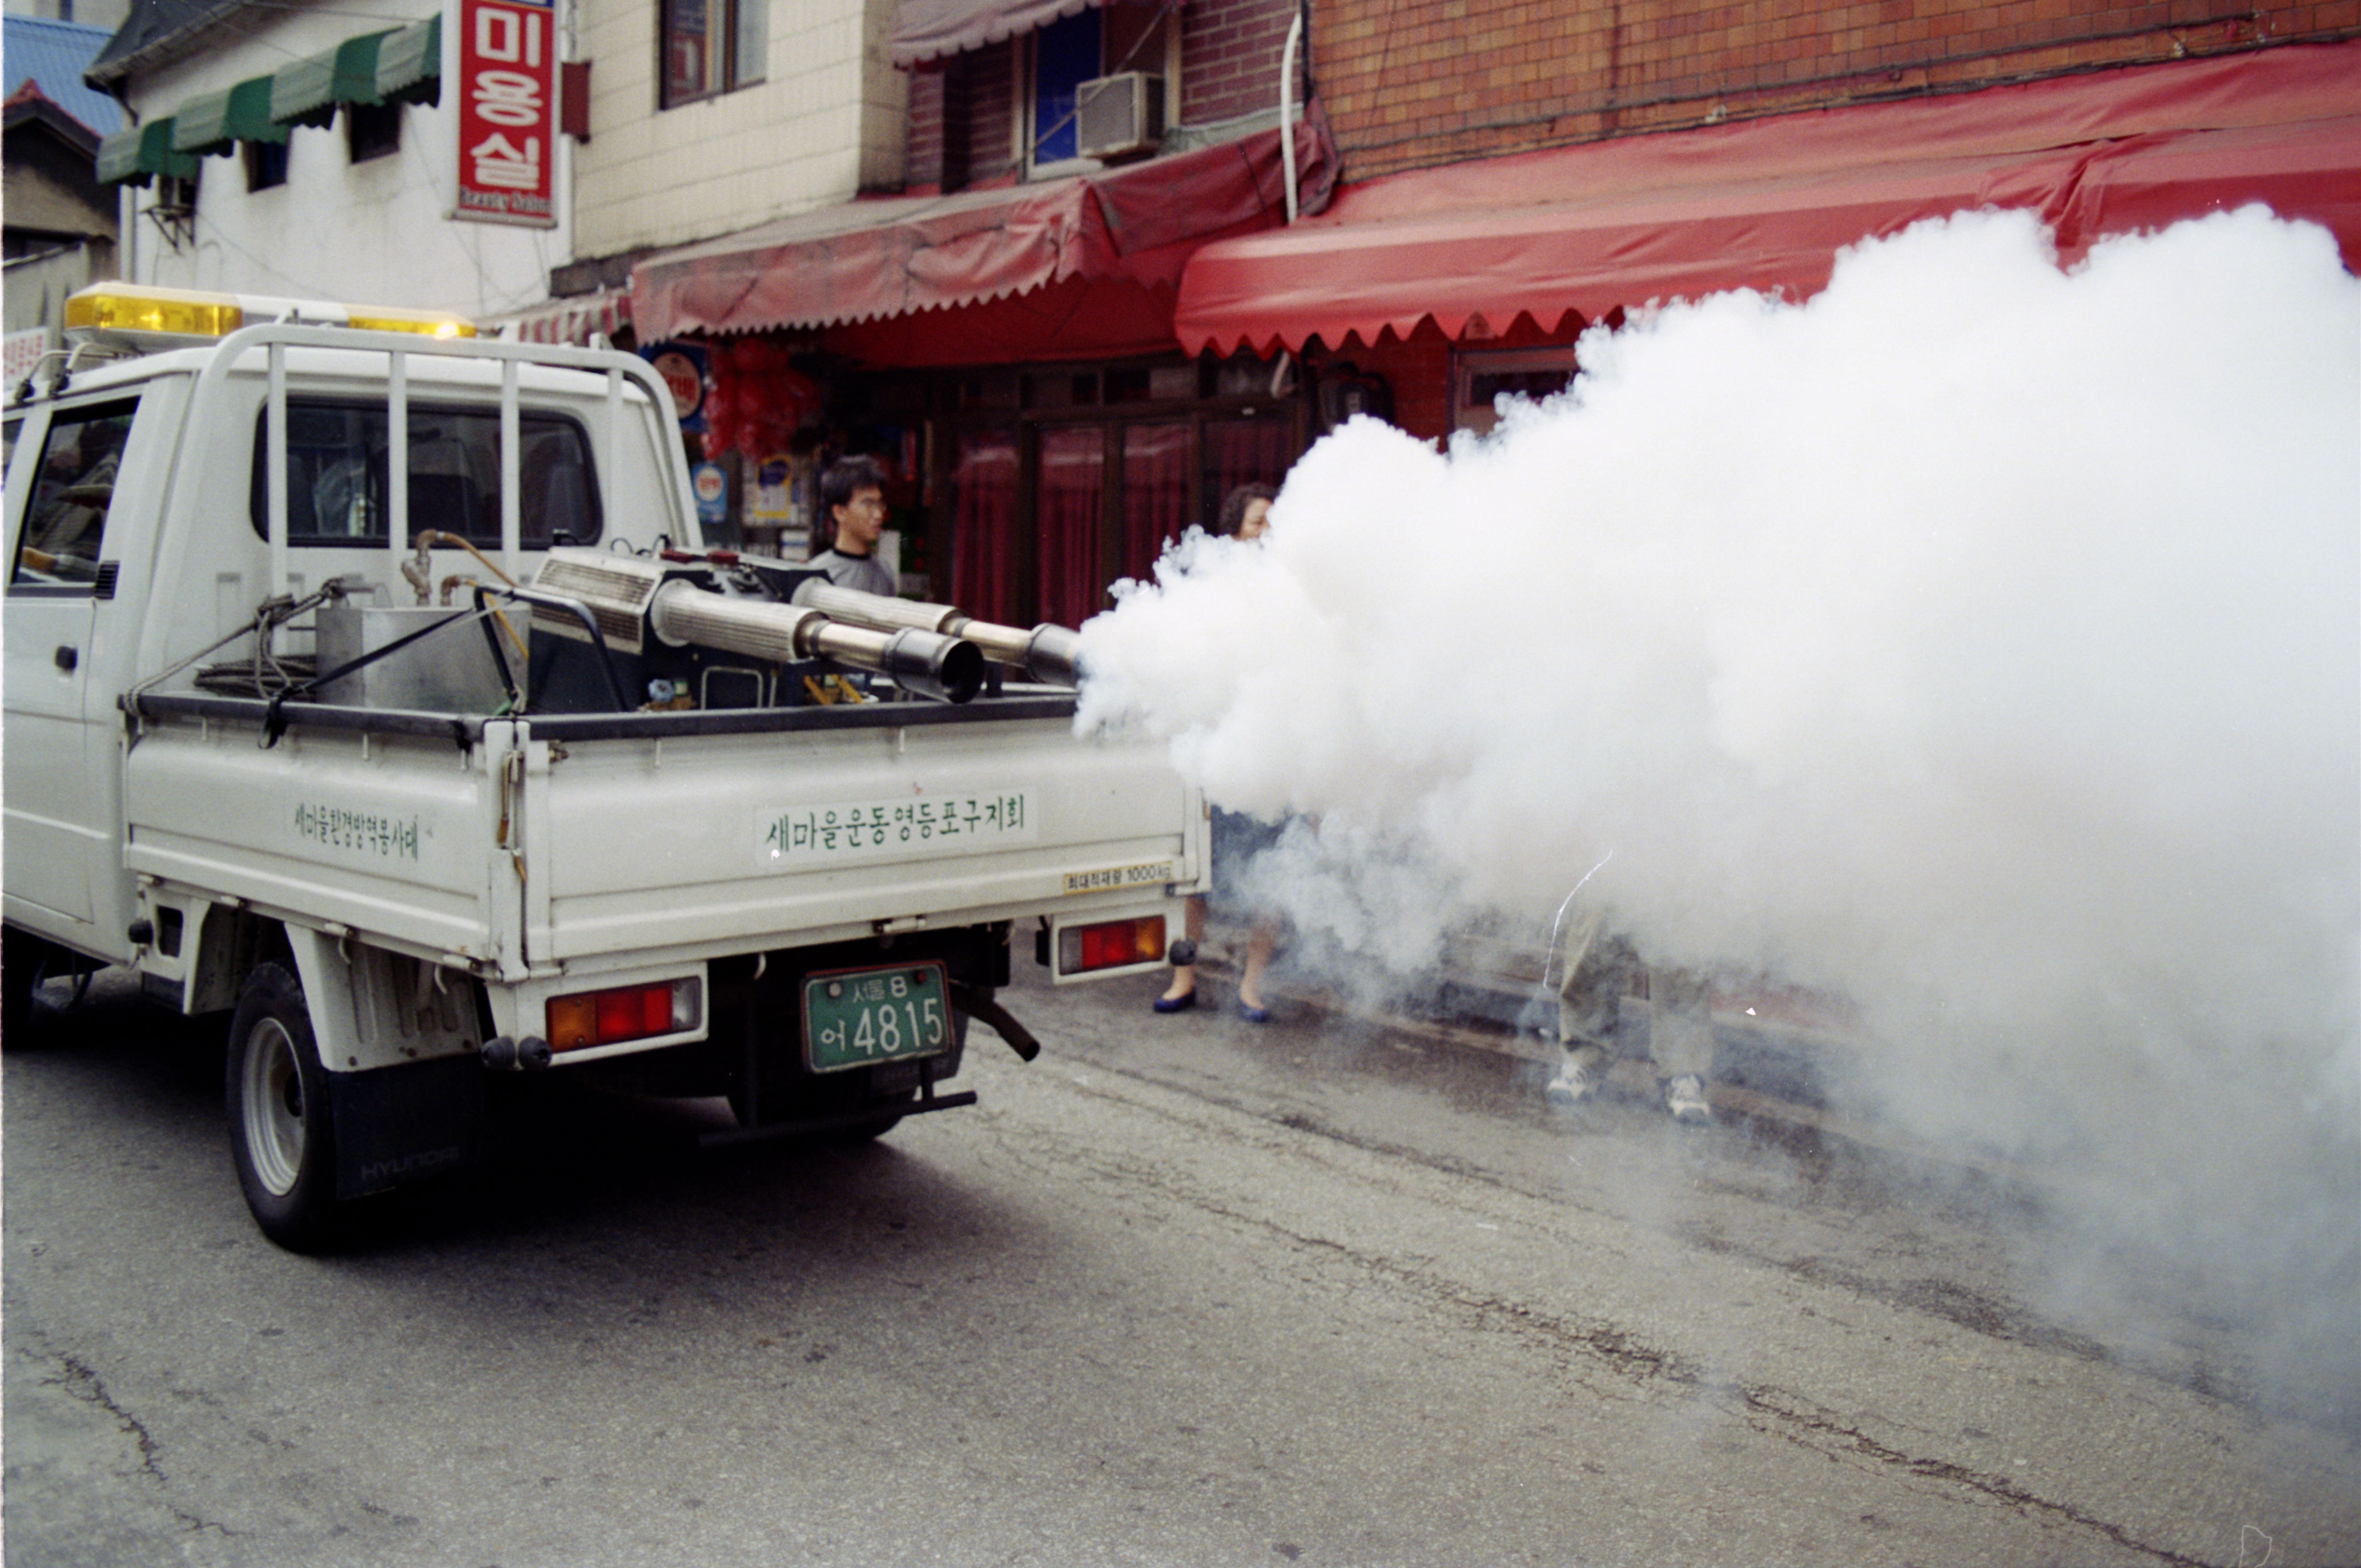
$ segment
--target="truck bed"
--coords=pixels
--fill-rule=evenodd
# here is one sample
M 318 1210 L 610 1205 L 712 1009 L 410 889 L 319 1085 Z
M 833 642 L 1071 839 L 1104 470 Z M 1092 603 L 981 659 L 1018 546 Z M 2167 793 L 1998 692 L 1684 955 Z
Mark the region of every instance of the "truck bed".
M 875 935 L 884 908 L 896 931 L 975 924 L 1137 897 L 1201 880 L 1205 847 L 1179 779 L 1153 749 L 1076 741 L 1071 696 L 989 697 L 963 707 L 899 701 L 807 708 L 491 718 L 290 703 L 284 737 L 261 747 L 268 704 L 248 698 L 151 694 L 137 699 L 126 772 L 126 869 L 423 957 L 511 980 L 615 964 L 706 958 Z

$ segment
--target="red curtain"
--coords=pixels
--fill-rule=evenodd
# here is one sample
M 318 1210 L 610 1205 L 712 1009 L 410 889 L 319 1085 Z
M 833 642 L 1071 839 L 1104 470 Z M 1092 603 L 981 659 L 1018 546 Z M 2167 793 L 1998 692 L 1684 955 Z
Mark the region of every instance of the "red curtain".
M 1185 423 L 1126 426 L 1125 433 L 1123 487 L 1124 510 L 1120 576 L 1149 581 L 1153 566 L 1168 542 L 1188 527 L 1189 472 L 1191 427 Z
M 1236 485 L 1259 481 L 1276 487 L 1282 481 L 1294 458 L 1292 427 L 1283 419 L 1211 421 L 1205 426 L 1203 521 L 1210 532 L 1217 519 L 1224 499 Z
M 1104 426 L 1045 428 L 1039 436 L 1038 584 L 1040 620 L 1073 628 L 1107 606 L 1103 562 L 1102 532 L 1105 437 Z
M 952 479 L 953 553 L 952 601 L 975 619 L 1000 623 L 1016 623 L 1021 615 L 1016 574 L 1017 546 L 1016 521 L 1019 462 L 1016 433 L 1010 431 L 969 431 L 961 433 Z

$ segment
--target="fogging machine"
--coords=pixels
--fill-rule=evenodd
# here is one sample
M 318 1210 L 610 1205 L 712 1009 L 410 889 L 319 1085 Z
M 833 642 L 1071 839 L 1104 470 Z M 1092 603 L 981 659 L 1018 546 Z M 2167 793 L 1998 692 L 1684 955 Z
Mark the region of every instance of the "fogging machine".
M 595 712 L 642 707 L 761 708 L 832 700 L 849 676 L 925 699 L 964 704 L 999 678 L 994 667 L 1038 685 L 1076 686 L 1076 633 L 1055 624 L 1021 629 L 979 621 L 952 608 L 887 598 L 835 587 L 823 573 L 795 563 L 725 551 L 629 554 L 577 547 L 550 549 L 530 587 L 515 593 L 531 607 L 528 707 L 542 712 Z

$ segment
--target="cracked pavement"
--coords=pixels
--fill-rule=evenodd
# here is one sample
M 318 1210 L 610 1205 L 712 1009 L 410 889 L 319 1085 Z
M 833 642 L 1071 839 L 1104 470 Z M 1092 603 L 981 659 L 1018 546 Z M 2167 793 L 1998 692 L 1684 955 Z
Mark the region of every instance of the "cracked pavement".
M 1908 1166 L 1733 1125 L 1684 1132 L 1633 1101 L 1552 1118 L 1523 1067 L 1291 1012 L 1263 1029 L 1215 1014 L 1152 1018 L 1146 981 L 1050 991 L 1024 978 L 1005 999 L 1047 1048 L 1025 1068 L 978 1030 L 968 1055 L 980 1107 L 910 1121 L 874 1146 L 684 1151 L 719 1110 L 561 1094 L 507 1119 L 500 1158 L 476 1181 L 388 1217 L 368 1245 L 327 1258 L 294 1258 L 259 1238 L 240 1204 L 221 1124 L 218 1043 L 107 991 L 5 1060 L 5 1552 L 10 1565 L 674 1564 L 1798 1563 L 2326 1564 L 2361 1560 L 2361 1437 L 2274 1410 L 2234 1329 L 2180 1307 L 2167 1281 L 2090 1275 L 2070 1291 L 2015 1243 L 2034 1216 Z

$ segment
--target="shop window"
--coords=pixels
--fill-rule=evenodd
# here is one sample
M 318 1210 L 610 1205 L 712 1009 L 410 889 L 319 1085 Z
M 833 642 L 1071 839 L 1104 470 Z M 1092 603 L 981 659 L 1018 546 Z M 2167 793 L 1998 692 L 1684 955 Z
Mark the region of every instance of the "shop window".
M 661 106 L 668 109 L 714 96 L 763 81 L 767 68 L 768 9 L 766 0 L 664 0 L 661 9 Z
M 391 155 L 400 149 L 401 104 L 390 103 L 379 104 L 347 104 L 344 109 L 350 161 L 355 164 Z
M 1538 400 L 1565 390 L 1577 372 L 1574 347 L 1566 345 L 1529 349 L 1462 351 L 1454 356 L 1453 428 L 1488 433 L 1498 422 L 1500 398 L 1513 398 Z
M 1124 429 L 1123 488 L 1124 515 L 1120 576 L 1140 581 L 1151 581 L 1154 565 L 1168 545 L 1189 526 L 1190 471 L 1191 426 L 1184 422 L 1129 425 Z
M 951 564 L 949 600 L 982 620 L 1027 626 L 1048 620 L 1074 627 L 1112 607 L 1109 587 L 1120 579 L 1151 580 L 1157 561 L 1192 524 L 1212 527 L 1229 491 L 1247 481 L 1279 485 L 1301 452 L 1308 412 L 1299 400 L 1270 400 L 1271 364 L 1246 359 L 1235 381 L 1256 389 L 1253 397 L 1217 393 L 1214 362 L 1108 364 L 1089 370 L 1048 367 L 1009 373 L 1005 382 L 963 376 L 943 382 L 947 440 L 929 506 L 938 548 Z M 1022 407 L 1005 411 L 979 410 L 990 388 L 1021 392 Z
M 1017 513 L 1019 466 L 1018 434 L 1012 429 L 967 430 L 959 435 L 950 478 L 954 602 L 973 617 L 989 622 L 1029 624 L 1020 602 Z
M 954 393 L 955 407 L 963 411 L 1016 410 L 1020 402 L 1018 378 L 1013 374 L 1002 372 L 966 377 L 957 383 Z
M 1238 485 L 1255 482 L 1279 486 L 1297 455 L 1295 430 L 1291 420 L 1273 414 L 1261 417 L 1208 421 L 1204 426 L 1203 466 L 1199 522 L 1210 532 L 1215 526 L 1224 499 Z
M 1094 425 L 1046 429 L 1040 433 L 1037 494 L 1038 532 L 1036 579 L 1039 619 L 1072 627 L 1106 608 L 1104 521 L 1105 478 L 1105 427 Z

